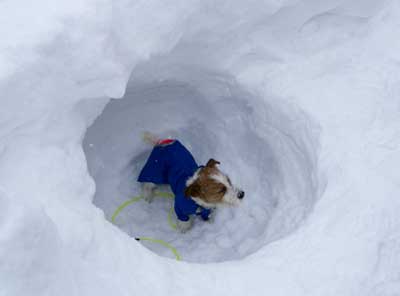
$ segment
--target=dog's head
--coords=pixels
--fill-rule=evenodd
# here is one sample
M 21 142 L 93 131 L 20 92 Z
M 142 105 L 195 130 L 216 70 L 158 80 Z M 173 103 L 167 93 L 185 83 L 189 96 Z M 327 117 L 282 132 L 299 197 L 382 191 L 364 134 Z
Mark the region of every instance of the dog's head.
M 212 208 L 222 204 L 237 205 L 243 198 L 245 192 L 233 186 L 228 176 L 220 171 L 217 166 L 219 162 L 213 159 L 210 159 L 205 166 L 197 171 L 194 176 L 189 179 L 186 184 L 185 195 L 187 198 L 191 197 L 198 205 L 208 208 Z

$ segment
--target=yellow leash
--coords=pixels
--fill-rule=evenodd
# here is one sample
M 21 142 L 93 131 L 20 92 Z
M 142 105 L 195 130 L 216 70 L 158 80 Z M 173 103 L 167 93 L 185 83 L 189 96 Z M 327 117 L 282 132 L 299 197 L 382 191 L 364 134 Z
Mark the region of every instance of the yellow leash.
M 166 247 L 169 248 L 174 255 L 176 260 L 179 261 L 181 260 L 181 258 L 179 254 L 175 248 L 168 243 L 164 241 L 159 239 L 155 239 L 147 237 L 140 237 L 138 238 L 134 238 L 138 241 L 149 241 L 155 243 L 157 243 Z
M 179 261 L 181 260 L 181 257 L 175 248 L 171 245 L 163 240 L 146 237 L 136 237 L 138 238 L 134 238 L 138 241 L 148 241 L 150 242 L 157 243 L 167 248 L 169 248 L 174 255 L 176 260 Z M 124 202 L 116 209 L 111 218 L 112 223 L 116 224 L 115 223 L 115 219 L 123 209 L 129 205 L 135 203 L 139 201 L 144 198 L 141 196 L 136 196 L 129 200 Z M 177 225 L 173 223 L 172 217 L 174 209 L 172 206 L 168 213 L 168 218 L 167 216 L 168 223 L 172 229 L 176 230 Z M 155 195 L 156 197 L 169 198 L 174 198 L 174 195 L 170 193 L 166 192 L 156 192 Z
M 119 206 L 113 214 L 111 219 L 114 224 L 115 224 L 115 219 L 120 212 L 127 206 L 138 201 L 142 199 L 142 196 L 137 196 L 125 202 Z

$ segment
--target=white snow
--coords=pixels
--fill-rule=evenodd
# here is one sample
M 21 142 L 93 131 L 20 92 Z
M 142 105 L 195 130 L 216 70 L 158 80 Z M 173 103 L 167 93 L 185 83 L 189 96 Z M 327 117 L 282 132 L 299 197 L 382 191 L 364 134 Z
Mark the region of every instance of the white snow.
M 400 194 L 398 168 L 400 164 L 399 76 L 400 70 L 400 4 L 397 0 L 375 1 L 312 0 L 294 1 L 138 1 L 37 1 L 33 4 L 6 0 L 0 3 L 0 226 L 0 295 L 244 295 L 400 295 L 400 289 Z M 169 206 L 166 200 L 137 204 L 124 210 L 116 226 L 108 222 L 115 207 L 138 191 L 133 177 L 149 148 L 139 140 L 143 129 L 175 136 L 189 146 L 200 164 L 212 156 L 221 161 L 221 166 L 247 193 L 242 207 L 220 210 L 213 225 L 198 222 L 192 232 L 183 236 L 170 231 L 164 219 Z M 181 251 L 184 262 L 171 261 L 169 251 L 136 242 L 131 236 L 138 233 L 168 240 Z M 152 225 L 148 220 L 151 215 L 157 216 Z

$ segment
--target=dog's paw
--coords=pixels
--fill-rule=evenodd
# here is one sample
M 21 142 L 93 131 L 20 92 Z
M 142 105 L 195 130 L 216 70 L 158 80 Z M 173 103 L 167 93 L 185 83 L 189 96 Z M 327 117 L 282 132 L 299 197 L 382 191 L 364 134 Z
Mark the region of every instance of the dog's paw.
M 146 202 L 151 203 L 152 203 L 153 199 L 154 201 L 154 196 L 152 195 L 147 195 L 143 194 L 143 198 Z
M 206 222 L 211 223 L 211 224 L 215 222 L 216 210 L 217 209 L 212 209 L 209 215 L 208 214 L 208 219 L 205 220 Z
M 182 233 L 185 233 L 192 228 L 193 223 L 193 219 L 191 218 L 187 221 L 182 221 L 178 219 L 177 222 L 177 230 Z

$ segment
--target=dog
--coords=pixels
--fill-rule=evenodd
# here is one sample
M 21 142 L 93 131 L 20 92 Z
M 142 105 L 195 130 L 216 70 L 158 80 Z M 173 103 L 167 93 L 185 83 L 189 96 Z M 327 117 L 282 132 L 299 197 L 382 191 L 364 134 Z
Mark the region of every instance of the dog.
M 183 233 L 187 232 L 193 225 L 193 217 L 197 215 L 201 217 L 204 221 L 210 221 L 215 212 L 216 207 L 223 205 L 237 205 L 244 197 L 244 191 L 234 186 L 228 176 L 220 171 L 218 165 L 221 163 L 211 158 L 205 166 L 198 166 L 192 154 L 176 139 L 158 139 L 147 132 L 144 136 L 145 141 L 153 145 L 153 149 L 146 163 L 142 169 L 137 179 L 142 185 L 142 195 L 145 200 L 149 202 L 153 200 L 155 189 L 157 185 L 169 184 L 175 196 L 174 203 L 174 208 L 177 219 L 177 229 Z

